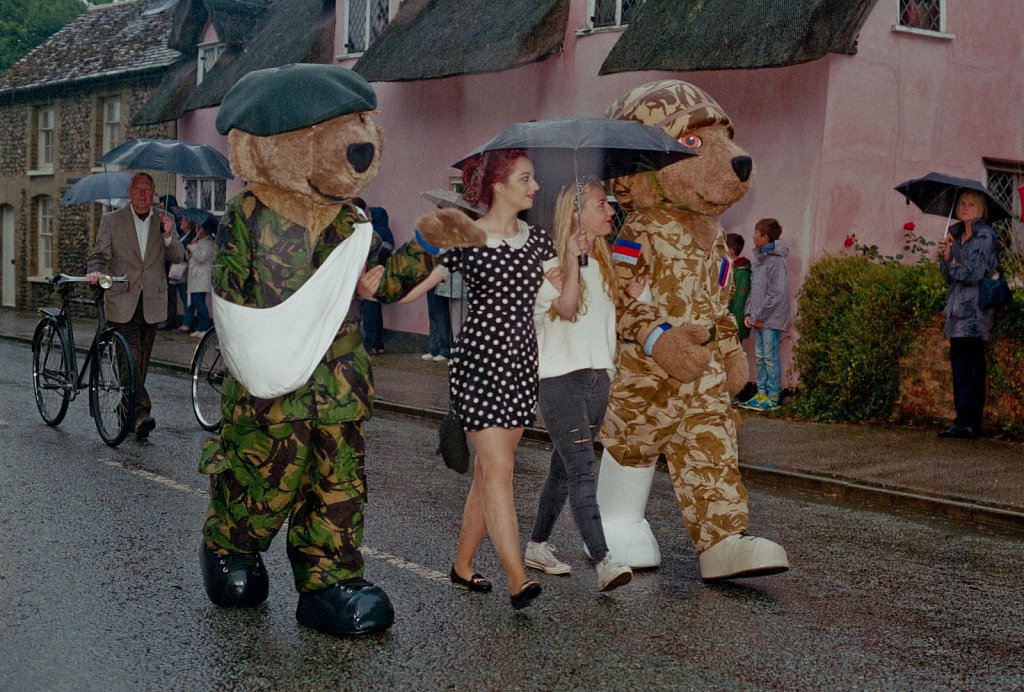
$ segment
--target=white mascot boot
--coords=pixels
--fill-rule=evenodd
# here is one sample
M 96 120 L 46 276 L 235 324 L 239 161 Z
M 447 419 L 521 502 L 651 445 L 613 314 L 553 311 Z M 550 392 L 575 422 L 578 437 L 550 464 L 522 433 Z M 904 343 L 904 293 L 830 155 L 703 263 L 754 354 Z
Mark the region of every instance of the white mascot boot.
M 616 559 L 635 569 L 656 567 L 660 565 L 661 557 L 659 546 L 644 515 L 656 468 L 655 464 L 644 468 L 622 466 L 605 450 L 602 457 L 597 489 L 597 500 L 601 513 L 606 542 L 610 553 Z
M 699 555 L 699 563 L 702 580 L 713 580 L 762 576 L 783 572 L 789 569 L 787 554 L 781 546 L 767 539 L 740 534 L 735 534 L 727 537 L 716 543 Z

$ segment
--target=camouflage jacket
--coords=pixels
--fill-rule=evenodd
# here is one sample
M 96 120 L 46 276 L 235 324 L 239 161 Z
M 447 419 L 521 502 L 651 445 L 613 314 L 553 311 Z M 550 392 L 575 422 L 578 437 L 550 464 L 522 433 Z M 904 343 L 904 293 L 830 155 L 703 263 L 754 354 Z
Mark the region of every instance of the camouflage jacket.
M 212 275 L 213 289 L 218 296 L 237 304 L 259 308 L 273 307 L 283 302 L 298 290 L 342 241 L 352 234 L 357 217 L 354 208 L 345 205 L 315 243 L 306 229 L 268 208 L 253 193 L 243 190 L 230 201 L 217 235 L 217 252 Z M 259 426 L 296 420 L 317 419 L 326 424 L 369 418 L 372 414 L 373 390 L 369 358 L 361 343 L 359 300 L 355 295 L 351 307 L 331 345 L 306 384 L 293 392 L 273 399 L 253 397 L 234 377 L 225 378 L 221 413 L 234 424 Z M 400 299 L 432 270 L 433 260 L 414 239 L 389 255 L 375 232 L 366 266 L 385 265 L 385 274 L 375 297 L 386 304 Z

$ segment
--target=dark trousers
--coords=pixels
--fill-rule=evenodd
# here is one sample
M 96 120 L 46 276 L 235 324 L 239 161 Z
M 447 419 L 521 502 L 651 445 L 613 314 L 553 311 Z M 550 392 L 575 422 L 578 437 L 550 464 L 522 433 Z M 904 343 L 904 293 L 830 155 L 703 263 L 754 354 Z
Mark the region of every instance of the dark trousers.
M 586 369 L 539 380 L 539 406 L 554 446 L 548 475 L 540 495 L 537 513 L 531 536 L 533 542 L 547 541 L 568 496 L 574 521 L 592 558 L 596 561 L 602 560 L 608 552 L 596 496 L 598 466 L 593 441 L 598 435 L 608 401 L 610 382 L 607 371 Z
M 365 350 L 375 349 L 380 351 L 384 351 L 382 306 L 380 302 L 363 300 L 361 303 L 362 315 L 363 342 Z
M 452 339 L 450 304 L 449 297 L 437 295 L 436 289 L 430 289 L 427 293 L 427 301 L 429 325 L 429 351 L 431 355 L 449 357 Z
M 953 391 L 957 425 L 972 427 L 976 432 L 980 432 L 985 400 L 986 378 L 986 364 L 985 341 L 980 338 L 950 338 L 950 358 L 952 373 Z
M 136 395 L 135 424 L 150 415 L 151 403 L 145 383 L 157 325 L 145 322 L 142 300 L 141 296 L 130 321 L 126 323 L 109 322 L 111 326 L 116 328 L 125 338 L 136 365 L 137 390 Z

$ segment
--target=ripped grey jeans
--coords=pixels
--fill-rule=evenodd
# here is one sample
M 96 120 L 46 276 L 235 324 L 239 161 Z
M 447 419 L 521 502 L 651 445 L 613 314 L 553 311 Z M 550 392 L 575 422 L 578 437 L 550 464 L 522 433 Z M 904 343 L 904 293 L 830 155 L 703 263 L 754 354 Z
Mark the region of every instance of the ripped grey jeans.
M 596 484 L 599 467 L 593 444 L 598 435 L 608 401 L 610 382 L 607 371 L 586 369 L 539 380 L 539 408 L 554 446 L 548 475 L 540 496 L 536 518 L 530 540 L 540 542 L 547 541 L 568 496 L 574 521 L 592 558 L 599 562 L 608 552 L 596 497 Z

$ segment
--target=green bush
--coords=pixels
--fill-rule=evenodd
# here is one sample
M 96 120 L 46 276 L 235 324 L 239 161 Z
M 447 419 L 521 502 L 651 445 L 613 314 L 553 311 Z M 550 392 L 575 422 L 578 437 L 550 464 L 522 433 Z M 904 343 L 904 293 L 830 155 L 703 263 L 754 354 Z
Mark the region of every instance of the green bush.
M 892 413 L 900 385 L 899 362 L 916 330 L 944 306 L 945 287 L 936 266 L 927 262 L 909 266 L 892 262 L 876 263 L 864 255 L 849 257 L 827 256 L 813 265 L 798 297 L 798 315 L 795 325 L 800 335 L 793 362 L 800 376 L 800 387 L 794 403 L 797 414 L 824 421 L 857 421 L 887 419 Z

